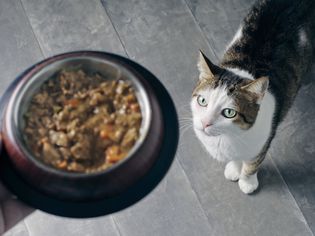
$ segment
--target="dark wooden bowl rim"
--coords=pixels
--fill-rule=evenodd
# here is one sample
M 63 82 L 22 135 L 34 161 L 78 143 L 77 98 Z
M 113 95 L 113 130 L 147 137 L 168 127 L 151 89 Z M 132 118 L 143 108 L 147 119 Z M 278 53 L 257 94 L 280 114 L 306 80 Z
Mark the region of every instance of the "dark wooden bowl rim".
M 137 202 L 144 197 L 154 189 L 166 174 L 170 167 L 175 155 L 178 143 L 178 121 L 175 106 L 170 96 L 165 88 L 159 80 L 150 72 L 140 65 L 126 58 L 114 54 L 94 51 L 80 51 L 71 53 L 92 54 L 101 56 L 106 55 L 114 58 L 130 66 L 144 77 L 156 92 L 164 121 L 164 134 L 162 140 L 162 145 L 160 151 L 159 156 L 154 164 L 145 176 L 141 178 L 138 182 L 119 195 L 103 199 L 84 202 L 78 202 L 56 199 L 35 190 L 28 185 L 14 170 L 5 149 L 2 145 L 0 136 L 0 149 L 1 153 L 0 164 L 0 176 L 4 184 L 21 200 L 34 207 L 50 213 L 62 216 L 81 218 L 99 216 L 109 214 L 123 209 Z M 3 115 L 2 113 L 12 91 L 18 82 L 19 78 L 33 70 L 39 63 L 34 65 L 21 74 L 9 87 L 1 98 L 0 107 L 0 126 L 1 124 Z M 65 53 L 54 57 L 65 55 L 69 53 Z

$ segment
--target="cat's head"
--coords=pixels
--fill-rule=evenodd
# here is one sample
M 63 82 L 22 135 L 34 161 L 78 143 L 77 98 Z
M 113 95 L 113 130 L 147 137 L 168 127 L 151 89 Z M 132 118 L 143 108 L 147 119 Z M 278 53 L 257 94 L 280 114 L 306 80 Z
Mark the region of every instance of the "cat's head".
M 254 125 L 260 106 L 261 102 L 268 87 L 268 78 L 264 77 L 253 80 L 236 74 L 231 71 L 213 64 L 201 51 L 200 53 L 198 68 L 200 73 L 199 76 L 199 80 L 193 92 L 192 97 L 191 106 L 193 117 L 194 128 L 201 131 L 210 136 L 215 136 L 223 134 L 238 134 L 241 132 L 245 132 Z

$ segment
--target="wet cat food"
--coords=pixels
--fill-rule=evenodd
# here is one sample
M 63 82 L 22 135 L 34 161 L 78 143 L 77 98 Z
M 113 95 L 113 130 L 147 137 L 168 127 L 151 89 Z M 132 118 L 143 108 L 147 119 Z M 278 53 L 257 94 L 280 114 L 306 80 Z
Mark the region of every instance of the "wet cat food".
M 24 117 L 24 137 L 28 148 L 35 157 L 48 165 L 65 171 L 90 173 L 104 170 L 126 157 L 139 137 L 139 131 L 142 119 L 141 110 L 134 89 L 128 81 L 120 80 L 109 80 L 98 74 L 88 74 L 81 70 L 63 70 L 45 82 L 33 96 Z

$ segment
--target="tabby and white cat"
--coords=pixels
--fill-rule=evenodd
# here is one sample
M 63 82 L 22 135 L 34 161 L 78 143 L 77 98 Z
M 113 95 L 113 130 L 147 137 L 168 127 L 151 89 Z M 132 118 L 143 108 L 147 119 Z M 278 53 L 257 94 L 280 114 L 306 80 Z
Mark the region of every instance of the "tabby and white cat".
M 198 66 L 200 74 L 198 82 L 193 92 L 191 106 L 195 133 L 212 157 L 220 161 L 228 161 L 224 173 L 227 179 L 238 182 L 240 188 L 246 195 L 256 190 L 258 186 L 257 171 L 264 158 L 272 140 L 275 135 L 277 127 L 288 111 L 300 87 L 302 79 L 311 66 L 315 51 L 315 0 L 263 0 L 257 2 L 246 17 L 226 51 L 220 64 L 215 66 L 201 51 Z

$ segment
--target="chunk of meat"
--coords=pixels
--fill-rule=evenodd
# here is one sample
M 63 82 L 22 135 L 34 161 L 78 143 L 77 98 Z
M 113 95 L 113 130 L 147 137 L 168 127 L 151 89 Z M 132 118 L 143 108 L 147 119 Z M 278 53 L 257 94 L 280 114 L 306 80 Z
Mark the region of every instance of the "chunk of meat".
M 131 148 L 134 144 L 138 137 L 136 128 L 131 128 L 133 129 L 129 129 L 125 135 L 122 141 L 121 145 L 124 147 Z
M 53 167 L 67 171 L 88 173 L 104 170 L 127 156 L 129 151 L 132 147 L 138 138 L 142 119 L 140 106 L 137 100 L 136 94 L 129 82 L 122 80 L 111 80 L 99 74 L 95 73 L 88 74 L 80 70 L 63 70 L 42 84 L 40 88 L 33 97 L 25 114 L 25 126 L 24 131 L 25 141 L 35 157 Z
M 119 146 L 115 145 L 114 145 L 110 147 L 106 150 L 106 161 L 110 163 L 115 163 L 119 161 L 124 158 L 127 154 L 128 153 L 123 152 L 120 148 Z
M 50 162 L 54 162 L 58 161 L 61 157 L 60 153 L 58 151 L 54 146 L 47 142 L 44 142 L 43 145 L 43 156 L 45 157 L 46 161 Z
M 69 140 L 66 133 L 62 132 L 57 132 L 53 130 L 50 130 L 49 133 L 49 137 L 52 144 L 56 144 L 58 146 L 67 147 L 69 144 Z
M 88 139 L 82 139 L 73 145 L 70 149 L 71 154 L 73 155 L 74 159 L 79 160 L 85 160 L 90 159 L 90 152 L 89 152 L 91 147 L 90 143 Z

